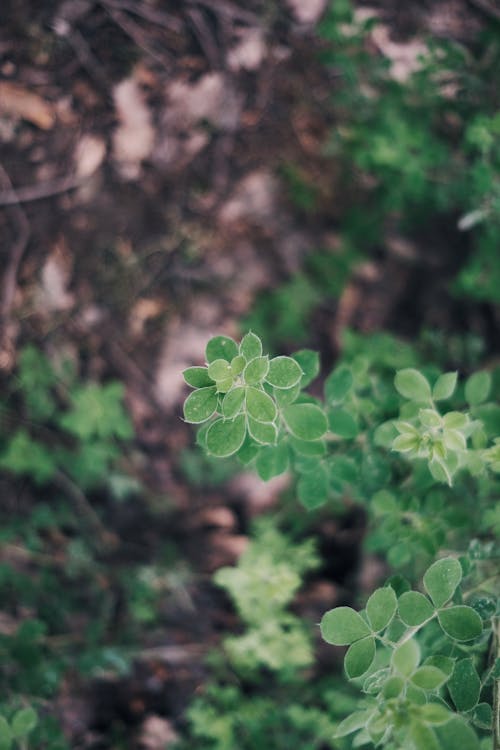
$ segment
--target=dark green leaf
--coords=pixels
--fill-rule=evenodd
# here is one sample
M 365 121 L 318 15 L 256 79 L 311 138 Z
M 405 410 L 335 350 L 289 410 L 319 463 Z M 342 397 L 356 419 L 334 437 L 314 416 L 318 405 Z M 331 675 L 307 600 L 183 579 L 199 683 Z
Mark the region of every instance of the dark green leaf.
M 262 480 L 267 481 L 273 477 L 281 474 L 287 470 L 288 466 L 288 453 L 287 446 L 282 442 L 275 446 L 266 446 L 261 449 L 257 457 L 256 465 L 257 471 Z
M 319 373 L 320 367 L 320 362 L 318 353 L 309 349 L 303 349 L 293 354 L 292 357 L 299 365 L 303 373 L 300 383 L 301 388 L 304 388 L 312 382 L 316 378 Z
M 341 365 L 332 372 L 325 381 L 325 398 L 327 403 L 332 404 L 341 403 L 352 388 L 353 382 L 353 376 L 351 371 L 346 365 Z
M 438 613 L 439 622 L 444 632 L 456 641 L 467 641 L 472 640 L 482 634 L 482 621 L 478 614 L 470 607 L 463 605 L 458 605 L 443 610 Z
M 325 468 L 322 464 L 318 464 L 315 470 L 304 473 L 297 482 L 297 493 L 300 501 L 307 509 L 314 509 L 324 504 L 328 498 L 328 476 Z
M 192 387 L 197 388 L 201 388 L 213 385 L 213 382 L 208 375 L 208 371 L 206 367 L 190 367 L 183 371 L 183 376 L 186 383 Z
M 335 434 L 348 439 L 355 438 L 359 433 L 359 428 L 355 419 L 347 410 L 338 408 L 328 410 L 328 419 L 330 431 Z
M 447 686 L 456 709 L 461 712 L 470 710 L 476 706 L 479 700 L 481 688 L 481 682 L 472 658 L 465 658 L 456 662 L 454 670 L 448 682 Z
M 478 739 L 472 728 L 461 718 L 454 716 L 451 720 L 442 726 L 435 727 L 439 740 L 439 750 L 479 750 L 480 747 Z

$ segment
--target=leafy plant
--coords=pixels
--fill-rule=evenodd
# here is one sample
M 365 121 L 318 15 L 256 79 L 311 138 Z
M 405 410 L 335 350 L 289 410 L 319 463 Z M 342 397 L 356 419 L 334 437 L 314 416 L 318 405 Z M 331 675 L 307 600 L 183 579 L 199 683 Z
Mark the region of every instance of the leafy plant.
M 390 748 L 446 748 L 458 745 L 478 749 L 478 736 L 492 727 L 491 714 L 500 710 L 493 696 L 497 672 L 495 647 L 488 657 L 488 647 L 496 643 L 499 596 L 498 550 L 492 545 L 469 541 L 473 535 L 493 535 L 497 520 L 499 408 L 493 399 L 498 389 L 498 372 L 478 371 L 461 384 L 456 373 L 420 364 L 412 348 L 397 347 L 389 336 L 376 337 L 362 349 L 356 336 L 347 341 L 347 361 L 342 359 L 325 381 L 323 402 L 302 391 L 319 372 L 319 356 L 307 349 L 290 356 L 264 356 L 261 340 L 253 333 L 247 333 L 239 344 L 222 335 L 208 341 L 205 367 L 188 368 L 183 375 L 193 390 L 184 404 L 185 421 L 201 425 L 197 440 L 212 457 L 236 456 L 244 465 L 253 465 L 263 480 L 290 470 L 300 502 L 311 511 L 329 502 L 340 513 L 347 495 L 364 504 L 375 522 L 367 543 L 385 554 L 398 573 L 371 595 L 361 613 L 349 607 L 333 608 L 322 620 L 322 636 L 333 645 L 349 645 L 344 663 L 346 675 L 366 692 L 359 709 L 337 729 L 338 737 L 362 730 L 355 742 Z M 250 597 L 241 569 L 218 574 L 234 596 Z M 237 604 L 244 618 L 260 629 L 273 619 L 269 612 L 256 605 L 245 611 L 245 598 Z M 424 593 L 412 587 L 402 575 L 410 575 L 416 584 L 423 573 Z M 444 552 L 451 547 L 469 554 Z M 466 674 L 468 689 L 460 687 Z M 390 372 L 397 369 L 392 387 Z

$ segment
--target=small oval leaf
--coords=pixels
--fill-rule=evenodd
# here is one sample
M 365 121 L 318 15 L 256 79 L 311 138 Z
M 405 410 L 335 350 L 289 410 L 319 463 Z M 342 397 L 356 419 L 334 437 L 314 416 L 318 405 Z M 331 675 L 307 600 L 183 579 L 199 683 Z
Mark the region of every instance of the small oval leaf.
M 349 645 L 361 639 L 371 635 L 370 629 L 359 613 L 349 607 L 341 606 L 326 612 L 321 621 L 321 630 L 322 636 L 325 641 L 334 645 Z
M 225 336 L 216 336 L 209 340 L 206 347 L 205 354 L 206 361 L 210 363 L 218 359 L 223 359 L 230 363 L 238 354 L 238 347 L 235 341 L 229 337 Z
M 291 388 L 299 383 L 303 374 L 302 369 L 296 361 L 290 357 L 280 356 L 272 359 L 269 364 L 269 370 L 266 377 L 267 382 L 276 388 L 285 389 Z
M 428 598 L 419 592 L 409 591 L 402 594 L 398 601 L 399 616 L 404 623 L 409 626 L 416 626 L 420 625 L 433 616 L 435 610 Z
M 379 632 L 385 628 L 391 621 L 397 609 L 397 599 L 394 590 L 389 586 L 384 588 L 380 588 L 374 591 L 369 598 L 366 605 L 366 612 L 371 626 L 375 632 Z
M 375 640 L 371 635 L 353 643 L 349 648 L 344 659 L 344 666 L 346 674 L 349 679 L 354 679 L 359 677 L 366 673 L 371 665 L 375 656 Z
M 302 440 L 309 441 L 320 439 L 326 432 L 328 428 L 326 417 L 320 408 L 313 404 L 305 403 L 307 404 L 293 404 L 283 409 L 283 416 L 286 424 L 290 432 L 296 437 Z
M 232 455 L 237 452 L 242 445 L 244 441 L 246 433 L 246 425 L 243 413 L 232 420 L 217 419 L 208 430 L 206 438 L 206 445 L 209 453 L 217 457 L 226 457 Z
M 246 407 L 249 415 L 257 421 L 264 422 L 273 422 L 277 415 L 277 411 L 276 406 L 273 400 L 268 394 L 261 390 L 251 386 L 247 388 L 246 397 Z
M 441 607 L 452 597 L 456 589 L 462 578 L 462 569 L 459 561 L 454 558 L 448 557 L 437 561 L 429 567 L 424 576 L 423 581 L 426 590 L 436 607 Z
M 430 400 L 431 396 L 431 388 L 426 378 L 417 369 L 410 368 L 397 371 L 394 383 L 397 390 L 404 398 L 417 402 Z
M 198 389 L 191 393 L 186 400 L 184 404 L 184 417 L 187 422 L 195 424 L 201 423 L 209 419 L 217 410 L 218 402 L 215 386 Z
M 443 610 L 438 613 L 438 619 L 442 629 L 448 635 L 455 640 L 460 641 L 467 641 L 472 640 L 482 634 L 482 620 L 475 610 L 470 607 L 463 605 L 458 605 Z

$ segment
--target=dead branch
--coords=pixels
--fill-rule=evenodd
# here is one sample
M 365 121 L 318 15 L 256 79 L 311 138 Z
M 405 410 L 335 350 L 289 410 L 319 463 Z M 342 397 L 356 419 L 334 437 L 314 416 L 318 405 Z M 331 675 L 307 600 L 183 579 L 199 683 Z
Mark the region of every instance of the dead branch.
M 6 190 L 0 191 L 0 206 L 18 206 L 23 203 L 32 202 L 64 193 L 82 186 L 88 177 L 74 175 L 58 179 L 28 186 L 16 188 L 10 187 Z
M 147 6 L 141 3 L 132 2 L 128 0 L 101 0 L 101 5 L 108 9 L 111 8 L 118 11 L 126 11 L 150 22 L 177 33 L 182 33 L 183 29 L 183 23 L 177 18 L 163 11 L 159 11 L 153 8 Z

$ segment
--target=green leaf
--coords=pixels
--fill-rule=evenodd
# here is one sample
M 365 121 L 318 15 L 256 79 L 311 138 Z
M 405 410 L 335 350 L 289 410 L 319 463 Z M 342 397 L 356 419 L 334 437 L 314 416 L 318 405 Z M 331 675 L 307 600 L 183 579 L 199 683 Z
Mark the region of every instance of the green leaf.
M 4 716 L 0 716 L 0 750 L 10 750 L 12 743 L 12 735 L 10 727 Z
M 222 403 L 222 413 L 225 419 L 229 419 L 234 417 L 241 411 L 246 393 L 245 388 L 241 387 L 236 387 L 227 392 L 224 397 Z
M 327 611 L 323 617 L 320 624 L 322 636 L 325 641 L 334 645 L 349 645 L 361 639 L 371 635 L 370 629 L 359 613 L 349 607 L 343 606 Z
M 222 359 L 230 362 L 239 354 L 237 345 L 233 339 L 225 336 L 217 336 L 209 340 L 206 347 L 205 356 L 207 363 L 211 363 L 218 359 Z
M 261 449 L 261 445 L 259 445 L 247 434 L 243 443 L 241 447 L 237 452 L 237 457 L 240 462 L 244 465 L 250 464 L 253 460 L 259 453 Z
M 397 371 L 394 383 L 397 390 L 403 397 L 413 401 L 422 402 L 431 400 L 431 389 L 427 380 L 417 369 L 410 368 Z
M 190 386 L 196 388 L 200 388 L 208 386 L 213 386 L 213 382 L 208 375 L 208 371 L 206 367 L 190 367 L 183 371 L 183 376 L 186 383 Z
M 439 703 L 429 703 L 422 706 L 419 712 L 420 717 L 422 718 L 424 722 L 433 725 L 442 725 L 449 721 L 453 716 L 452 712 L 445 706 Z
M 90 441 L 94 437 L 108 438 L 114 436 L 123 439 L 129 439 L 133 434 L 132 425 L 123 405 L 124 387 L 122 383 L 114 381 L 104 385 L 96 383 L 88 383 L 74 388 L 71 393 L 71 409 L 62 415 L 59 421 L 61 427 L 85 441 Z
M 257 471 L 261 479 L 266 481 L 285 472 L 287 470 L 289 462 L 287 446 L 282 442 L 275 446 L 266 446 L 261 449 L 257 457 L 256 464 Z
M 475 406 L 486 401 L 490 393 L 492 382 L 491 374 L 486 371 L 480 371 L 470 376 L 465 383 L 465 396 L 466 400 L 471 406 Z
M 214 422 L 207 431 L 206 442 L 208 452 L 217 457 L 227 457 L 237 452 L 241 447 L 245 438 L 246 430 L 245 416 L 242 414 L 231 420 L 219 419 Z
M 454 593 L 462 578 L 462 569 L 459 561 L 454 558 L 448 557 L 437 561 L 430 566 L 426 572 L 423 579 L 424 586 L 431 599 L 436 607 L 440 607 L 450 600 Z
M 417 451 L 419 447 L 420 443 L 420 436 L 416 435 L 412 433 L 406 433 L 398 435 L 393 441 L 392 444 L 392 450 L 404 453 L 412 451 Z
M 242 373 L 246 365 L 246 358 L 242 355 L 238 355 L 231 360 L 231 372 L 233 376 L 237 376 Z
M 303 474 L 298 481 L 297 486 L 297 492 L 300 502 L 307 508 L 311 510 L 324 504 L 328 498 L 328 474 L 323 464 L 318 464 L 314 471 L 310 471 Z
M 12 736 L 15 738 L 20 738 L 29 734 L 36 726 L 38 722 L 38 717 L 36 712 L 32 707 L 27 707 L 16 712 L 11 722 L 11 726 Z
M 353 385 L 353 376 L 351 371 L 346 365 L 341 365 L 332 372 L 325 381 L 325 398 L 327 403 L 334 404 L 341 403 L 350 391 Z
M 302 440 L 311 441 L 320 439 L 326 432 L 328 428 L 326 417 L 320 408 L 313 404 L 293 404 L 283 409 L 283 417 L 290 432 L 296 437 Z
M 479 700 L 481 689 L 481 682 L 472 658 L 465 658 L 456 662 L 454 670 L 452 675 L 448 682 L 447 686 L 456 709 L 461 712 L 471 710 L 476 706 Z
M 268 356 L 260 356 L 250 361 L 246 366 L 243 373 L 244 382 L 250 385 L 255 385 L 261 382 L 267 374 L 269 369 L 269 360 Z
M 477 705 L 474 711 L 473 718 L 473 722 L 478 726 L 483 729 L 487 730 L 491 730 L 492 726 L 493 718 L 493 714 L 491 706 L 487 703 L 483 702 Z
M 455 390 L 457 382 L 457 372 L 450 372 L 441 375 L 439 377 L 434 385 L 432 393 L 433 399 L 437 401 L 449 399 L 453 394 Z
M 363 711 L 357 711 L 351 714 L 340 722 L 334 735 L 335 738 L 340 738 L 348 735 L 360 729 L 365 727 L 373 712 L 369 710 L 365 710 Z
M 409 626 L 416 626 L 420 625 L 433 616 L 435 610 L 428 598 L 419 592 L 409 591 L 402 594 L 398 601 L 399 616 L 404 623 Z
M 279 407 L 281 407 L 289 405 L 296 401 L 301 392 L 301 384 L 299 383 L 292 388 L 288 389 L 273 389 L 273 395 Z
M 267 382 L 276 388 L 283 389 L 291 388 L 299 383 L 303 374 L 302 370 L 298 363 L 292 358 L 284 356 L 272 358 L 269 364 L 269 370 L 266 377 Z
M 426 691 L 435 690 L 443 685 L 448 679 L 449 676 L 436 667 L 428 665 L 422 666 L 417 669 L 410 678 L 412 683 L 416 686 Z
M 375 656 L 375 641 L 372 635 L 352 643 L 344 657 L 344 666 L 346 674 L 349 679 L 354 679 L 359 677 L 366 673 L 371 665 Z
M 420 649 L 416 640 L 412 638 L 396 648 L 392 655 L 391 662 L 394 668 L 402 675 L 406 677 L 411 675 L 415 670 L 419 663 L 420 659 Z
M 445 446 L 448 450 L 455 451 L 465 451 L 467 446 L 466 445 L 466 439 L 464 435 L 457 430 L 451 429 L 446 428 L 443 433 L 443 441 Z
M 276 426 L 272 423 L 268 422 L 267 423 L 256 421 L 251 417 L 249 415 L 247 421 L 249 434 L 259 443 L 263 445 L 267 445 L 276 444 L 278 433 Z
M 455 661 L 453 658 L 439 654 L 434 655 L 429 657 L 425 660 L 425 665 L 431 666 L 435 666 L 443 672 L 449 677 L 450 677 L 453 671 L 455 665 Z
M 216 391 L 222 394 L 228 392 L 232 388 L 234 383 L 234 379 L 232 375 L 221 380 L 217 381 L 216 386 Z
M 482 620 L 475 610 L 470 607 L 463 605 L 458 605 L 443 610 L 438 613 L 438 619 L 442 629 L 448 635 L 455 640 L 460 641 L 467 641 L 472 640 L 482 634 Z
M 217 359 L 209 364 L 208 369 L 208 375 L 212 380 L 217 382 L 226 380 L 230 378 L 232 379 L 232 372 L 230 363 L 224 359 Z
M 276 419 L 277 413 L 276 405 L 271 397 L 263 391 L 251 386 L 247 388 L 246 399 L 246 406 L 249 416 L 250 416 L 257 421 L 264 422 L 272 422 Z
M 300 440 L 291 435 L 289 439 L 292 447 L 297 453 L 304 456 L 320 457 L 326 454 L 326 446 L 324 441 L 306 441 Z
M 385 699 L 397 698 L 402 692 L 405 687 L 405 680 L 398 676 L 393 676 L 387 680 L 383 688 L 383 695 Z
M 436 732 L 439 739 L 439 750 L 480 750 L 479 741 L 473 729 L 460 717 L 453 717 L 450 721 L 443 725 L 436 728 Z
M 412 742 L 412 749 L 417 750 L 440 750 L 440 746 L 435 733 L 427 724 L 420 723 L 416 721 L 413 721 L 410 726 L 409 736 Z
M 215 386 L 202 388 L 191 393 L 186 400 L 184 404 L 184 415 L 185 421 L 195 424 L 201 423 L 209 419 L 217 411 L 218 401 Z
M 331 432 L 347 439 L 355 438 L 359 433 L 359 428 L 354 418 L 347 410 L 340 408 L 337 408 L 328 410 L 328 421 Z
M 310 384 L 317 376 L 320 370 L 320 361 L 318 353 L 309 349 L 302 349 L 291 356 L 297 362 L 303 373 L 300 383 L 301 388 L 304 388 Z
M 245 335 L 241 341 L 239 349 L 240 354 L 244 356 L 247 361 L 251 360 L 262 355 L 262 343 L 259 337 L 251 331 Z
M 439 413 L 434 409 L 425 408 L 423 409 L 419 409 L 418 415 L 422 425 L 428 428 L 442 427 L 442 419 Z
M 374 632 L 379 632 L 385 628 L 391 621 L 397 609 L 397 599 L 394 590 L 390 587 L 383 587 L 375 590 L 368 599 L 366 606 L 366 612 L 370 624 Z
M 461 412 L 453 411 L 446 413 L 443 417 L 443 423 L 445 428 L 454 429 L 458 429 L 460 430 L 467 426 L 468 420 L 467 416 Z

